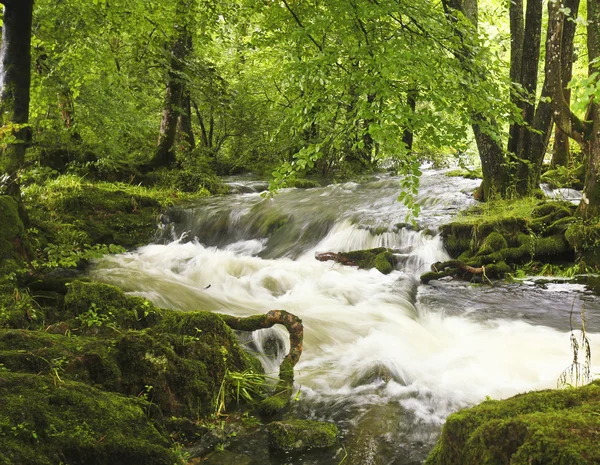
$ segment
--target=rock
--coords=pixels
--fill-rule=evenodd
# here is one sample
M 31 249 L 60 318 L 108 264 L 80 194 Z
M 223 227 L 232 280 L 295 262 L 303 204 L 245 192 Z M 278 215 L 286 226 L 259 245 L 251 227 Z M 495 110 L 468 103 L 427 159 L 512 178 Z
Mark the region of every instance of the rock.
M 269 443 L 271 448 L 282 451 L 301 451 L 318 448 L 325 448 L 332 447 L 337 441 L 338 430 L 336 426 L 331 423 L 308 420 L 287 420 L 289 421 L 274 422 L 268 425 Z
M 598 445 L 600 400 L 600 381 L 575 389 L 538 391 L 522 394 L 501 401 L 486 401 L 475 407 L 457 412 L 449 417 L 444 425 L 441 437 L 425 463 L 426 465 L 508 464 L 521 465 L 551 465 L 600 463 L 600 449 Z

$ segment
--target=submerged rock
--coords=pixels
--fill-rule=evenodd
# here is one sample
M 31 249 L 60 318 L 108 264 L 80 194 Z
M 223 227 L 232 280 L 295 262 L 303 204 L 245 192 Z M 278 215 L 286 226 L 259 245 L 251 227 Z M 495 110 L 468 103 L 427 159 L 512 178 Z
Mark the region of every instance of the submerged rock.
M 561 390 L 548 390 L 523 394 L 501 401 L 487 401 L 475 407 L 457 412 L 448 418 L 443 428 L 441 438 L 425 463 L 429 465 L 506 464 L 521 465 L 555 465 L 600 463 L 600 448 L 598 438 L 600 431 L 600 380 L 584 387 Z

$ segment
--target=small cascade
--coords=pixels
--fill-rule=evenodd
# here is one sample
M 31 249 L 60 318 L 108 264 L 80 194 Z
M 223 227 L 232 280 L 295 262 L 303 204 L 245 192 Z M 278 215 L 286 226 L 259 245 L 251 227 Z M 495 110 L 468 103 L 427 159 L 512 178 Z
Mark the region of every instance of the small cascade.
M 161 241 L 128 253 L 99 260 L 92 272 L 94 278 L 118 285 L 130 293 L 147 297 L 159 306 L 184 310 L 202 309 L 245 316 L 282 308 L 299 316 L 304 321 L 304 351 L 295 372 L 300 401 L 295 406 L 299 415 L 335 421 L 343 428 L 356 457 L 379 456 L 372 463 L 414 464 L 423 460 L 433 444 L 446 417 L 457 409 L 478 403 L 486 397 L 503 398 L 524 391 L 555 386 L 557 377 L 571 361 L 568 314 L 573 306 L 585 306 L 591 331 L 599 331 L 600 301 L 576 288 L 566 292 L 524 283 L 495 288 L 471 288 L 464 283 L 438 282 L 422 287 L 417 279 L 434 262 L 448 259 L 436 228 L 473 202 L 471 194 L 479 182 L 444 176 L 441 171 L 425 170 L 417 199 L 423 210 L 415 224 L 406 224 L 406 209 L 397 201 L 398 179 L 382 175 L 364 183 L 348 183 L 304 190 L 286 189 L 270 199 L 256 193 L 204 199 L 192 207 L 169 212 L 170 228 L 164 228 Z M 396 256 L 397 268 L 387 275 L 314 259 L 315 252 L 340 252 L 376 247 L 392 248 Z M 248 344 L 260 353 L 266 372 L 275 375 L 289 343 L 284 329 L 276 327 L 246 335 Z M 382 442 L 356 433 L 367 425 Z M 600 353 L 600 337 L 591 333 L 592 353 Z M 330 458 L 306 463 L 329 464 Z

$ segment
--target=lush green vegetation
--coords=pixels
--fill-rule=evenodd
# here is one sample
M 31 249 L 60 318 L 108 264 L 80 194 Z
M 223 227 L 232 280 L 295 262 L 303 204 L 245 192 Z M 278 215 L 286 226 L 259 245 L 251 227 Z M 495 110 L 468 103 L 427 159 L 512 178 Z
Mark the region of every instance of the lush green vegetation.
M 308 187 L 388 169 L 400 175 L 399 197 L 414 215 L 420 211 L 415 200 L 423 161 L 441 165 L 458 163 L 462 170 L 450 174 L 483 178 L 476 197 L 487 202 L 441 230 L 453 259 L 424 276 L 424 281 L 449 275 L 496 277 L 530 272 L 571 274 L 600 268 L 600 108 L 599 104 L 600 6 L 597 0 L 549 2 L 546 13 L 543 0 L 511 1 L 307 0 L 159 1 L 153 0 L 0 0 L 3 10 L 0 86 L 0 447 L 4 451 L 0 463 L 171 463 L 177 459 L 171 438 L 194 438 L 198 420 L 220 414 L 237 401 L 262 395 L 260 367 L 240 349 L 222 318 L 200 312 L 176 314 L 124 295 L 118 289 L 74 280 L 88 260 L 149 242 L 160 214 L 167 206 L 201 196 L 227 194 L 221 176 L 248 171 L 270 178 L 272 191 L 285 186 Z M 470 463 L 540 457 L 539 463 L 577 463 L 598 460 L 596 451 L 586 452 L 583 439 L 592 437 L 591 420 L 576 396 L 595 396 L 595 385 L 580 393 L 542 394 L 571 402 L 573 410 L 556 407 L 552 397 L 542 409 L 487 413 L 488 403 L 473 415 L 462 412 L 452 418 L 430 463 L 461 463 L 456 455 L 472 444 Z M 271 442 L 284 451 L 307 443 L 329 447 L 335 442 L 336 431 L 328 425 L 282 424 L 271 427 Z M 394 258 L 386 248 L 340 254 L 340 260 L 390 273 Z M 579 207 L 538 199 L 540 180 L 557 187 L 582 188 L 585 194 Z M 274 415 L 289 403 L 289 386 L 263 402 L 261 412 Z M 265 234 L 284 227 L 290 218 L 283 212 L 264 218 L 257 227 Z M 560 419 L 578 439 L 571 447 L 559 448 L 571 439 L 554 425 Z M 85 407 L 89 421 L 77 425 L 78 405 Z M 508 433 L 510 445 L 493 443 L 499 431 Z M 293 367 L 288 360 L 282 370 L 290 385 Z M 537 403 L 535 396 L 522 401 L 529 406 Z M 478 157 L 478 167 L 464 167 Z M 539 444 L 553 445 L 542 453 Z

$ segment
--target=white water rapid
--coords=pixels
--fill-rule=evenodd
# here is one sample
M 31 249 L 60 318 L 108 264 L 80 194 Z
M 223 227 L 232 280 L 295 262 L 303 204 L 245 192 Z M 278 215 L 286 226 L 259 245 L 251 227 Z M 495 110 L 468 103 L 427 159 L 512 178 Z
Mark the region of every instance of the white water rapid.
M 454 282 L 437 282 L 419 286 L 418 276 L 429 269 L 431 263 L 448 258 L 435 228 L 472 202 L 470 193 L 478 182 L 444 176 L 441 172 L 430 170 L 424 174 L 418 200 L 423 210 L 416 229 L 403 223 L 406 211 L 397 201 L 398 179 L 383 177 L 359 184 L 351 183 L 306 190 L 289 189 L 268 200 L 255 193 L 208 199 L 196 206 L 171 213 L 172 224 L 164 232 L 162 241 L 122 255 L 108 257 L 97 263 L 92 272 L 94 278 L 118 285 L 130 293 L 150 298 L 157 306 L 186 310 L 202 309 L 245 316 L 282 308 L 301 317 L 304 324 L 304 350 L 296 371 L 296 383 L 300 393 L 296 408 L 298 415 L 336 421 L 345 432 L 350 464 L 415 464 L 424 461 L 447 415 L 489 397 L 503 398 L 528 390 L 556 387 L 557 378 L 572 360 L 569 342 L 569 311 L 585 307 L 593 355 L 600 354 L 600 300 L 575 284 L 537 285 L 531 282 L 493 287 Z M 366 271 L 314 259 L 315 252 L 346 251 L 382 246 L 396 249 L 399 265 L 387 277 L 374 269 Z M 279 362 L 287 351 L 287 336 L 283 327 L 253 333 L 253 347 L 259 351 L 275 337 L 281 347 L 277 357 L 262 356 L 267 371 L 276 374 Z M 300 463 L 330 464 L 332 458 L 311 458 Z M 594 363 L 592 373 L 600 373 L 600 365 Z M 163 240 L 171 236 L 184 239 Z

